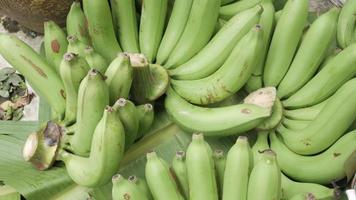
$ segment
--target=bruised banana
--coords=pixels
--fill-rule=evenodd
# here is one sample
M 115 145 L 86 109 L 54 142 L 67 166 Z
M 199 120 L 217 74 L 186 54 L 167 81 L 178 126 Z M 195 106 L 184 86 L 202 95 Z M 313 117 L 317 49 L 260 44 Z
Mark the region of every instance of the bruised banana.
M 288 149 L 277 136 L 276 133 L 270 134 L 271 148 L 278 154 L 277 159 L 280 167 L 283 172 L 287 175 L 295 180 L 303 182 L 311 182 L 321 184 L 328 184 L 334 181 L 342 179 L 346 175 L 344 169 L 344 163 L 348 158 L 355 150 L 356 146 L 355 139 L 356 141 L 356 131 L 354 131 L 347 133 L 328 149 L 322 153 L 317 155 L 311 156 L 303 156 L 295 153 Z M 319 166 L 328 166 L 321 170 Z
M 183 195 L 185 199 L 189 199 L 189 192 L 188 179 L 186 166 L 185 161 L 185 152 L 183 151 L 178 151 L 173 159 L 172 164 L 172 169 L 177 180 L 178 181 L 176 181 L 179 187 L 181 192 Z
M 220 149 L 216 149 L 218 150 L 214 150 L 213 155 L 214 162 L 215 168 L 216 182 L 217 180 L 218 193 L 219 197 L 221 197 L 223 192 L 224 177 L 226 162 L 226 156 L 224 151 Z
M 94 51 L 93 47 L 89 46 L 87 46 L 84 51 L 85 53 L 85 59 L 90 67 L 90 68 L 98 70 L 100 73 L 104 74 L 106 71 L 109 65 L 105 58 L 96 52 Z
M 130 180 L 131 179 L 127 180 L 122 176 L 123 175 L 117 174 L 112 177 L 113 188 L 112 189 L 112 196 L 113 200 L 125 200 L 130 199 L 145 200 L 149 200 L 149 198 L 141 191 L 139 187 L 134 181 Z
M 227 22 L 203 49 L 193 57 L 187 62 L 168 72 L 174 79 L 183 80 L 194 80 L 204 78 L 210 75 L 219 69 L 224 63 L 224 62 L 229 56 L 238 42 L 242 38 L 251 30 L 251 28 L 257 24 L 262 11 L 262 6 L 256 6 L 237 15 Z
M 241 0 L 231 4 L 220 7 L 219 13 L 219 17 L 223 19 L 227 20 L 231 18 L 240 12 L 246 10 L 255 6 L 261 2 L 261 0 Z
M 313 120 L 317 117 L 320 112 L 325 106 L 331 97 L 329 97 L 329 98 L 315 105 L 303 108 L 296 109 L 292 110 L 289 110 L 285 109 L 282 115 L 289 119 L 296 120 Z
M 81 3 L 76 1 L 75 0 L 72 4 L 70 9 L 67 15 L 66 22 L 66 28 L 68 35 L 73 35 L 77 37 L 81 42 L 87 45 L 91 43 L 89 36 L 87 22 L 86 23 L 86 18 L 83 11 L 81 7 Z
M 255 57 L 258 51 L 261 47 L 262 35 L 262 31 L 261 26 L 257 25 L 251 29 L 249 33 L 240 40 L 223 65 L 214 73 L 207 77 L 196 80 L 171 80 L 172 86 L 178 94 L 188 101 L 195 104 L 204 105 L 219 102 L 235 93 L 242 88 L 251 75 L 251 74 L 254 69 L 256 61 Z
M 17 70 L 22 74 L 26 76 L 26 79 L 32 87 L 41 98 L 45 99 L 47 103 L 51 106 L 52 112 L 52 116 L 60 120 L 64 116 L 65 108 L 65 93 L 64 86 L 60 77 L 53 68 L 47 62 L 47 61 L 38 54 L 28 45 L 16 37 L 11 35 L 0 33 L 0 53 L 3 57 L 6 60 Z
M 105 107 L 109 104 L 109 95 L 108 88 L 104 80 L 104 77 L 96 69 L 91 69 L 86 76 L 82 81 L 79 87 L 78 96 L 77 118 L 76 123 L 75 134 L 71 137 L 70 142 L 71 147 L 73 151 L 76 155 L 85 156 L 89 156 L 92 140 L 92 136 L 94 132 L 96 126 L 102 117 L 103 111 Z
M 136 139 L 138 139 L 142 137 L 147 134 L 153 123 L 154 119 L 154 109 L 152 104 L 147 103 L 142 105 L 136 106 L 137 111 L 137 115 L 139 122 L 139 126 Z
M 243 104 L 214 108 L 206 108 L 193 105 L 183 99 L 171 88 L 169 87 L 165 101 L 165 107 L 172 120 L 184 130 L 190 132 L 201 132 L 207 136 L 223 136 L 241 133 L 254 128 L 260 124 L 265 119 L 271 115 L 271 108 L 275 100 L 275 90 L 268 88 L 261 89 L 249 95 Z
M 309 125 L 303 129 L 296 131 L 284 131 L 280 133 L 286 146 L 296 153 L 303 155 L 310 155 L 318 153 L 326 149 L 336 141 L 350 126 L 356 118 L 356 101 L 352 101 L 351 99 L 356 99 L 356 78 L 353 78 L 338 89 L 338 90 L 327 103 L 314 120 L 310 121 Z
M 337 33 L 337 40 L 340 47 L 345 48 L 354 42 L 354 33 L 356 18 L 355 13 L 356 15 L 356 2 L 353 0 L 347 0 L 345 4 L 343 6 L 341 10 L 338 22 Z

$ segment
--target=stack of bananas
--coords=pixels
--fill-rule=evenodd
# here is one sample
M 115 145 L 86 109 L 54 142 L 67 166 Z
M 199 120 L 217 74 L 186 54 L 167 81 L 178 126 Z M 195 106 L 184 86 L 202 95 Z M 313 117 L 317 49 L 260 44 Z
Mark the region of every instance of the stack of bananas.
M 117 171 L 125 150 L 147 133 L 154 120 L 153 106 L 155 101 L 164 101 L 165 110 L 173 121 L 183 130 L 190 133 L 199 132 L 187 150 L 186 165 L 172 164 L 180 191 L 168 170 L 167 164 L 153 152 L 147 154 L 146 176 L 148 188 L 141 179 L 133 176 L 126 180 L 120 175 L 113 176 L 115 199 L 149 199 L 150 189 L 154 199 L 218 199 L 218 190 L 223 199 L 276 199 L 294 199 L 333 198 L 333 190 L 317 184 L 329 184 L 345 177 L 344 162 L 355 157 L 356 143 L 355 121 L 356 117 L 356 31 L 355 27 L 356 0 L 347 0 L 341 9 L 335 6 L 312 22 L 308 22 L 308 0 L 288 0 L 283 9 L 277 12 L 272 0 L 140 0 L 83 0 L 82 4 L 74 2 L 67 17 L 66 32 L 51 21 L 44 23 L 45 34 L 42 52 L 38 54 L 23 42 L 11 35 L 0 34 L 0 54 L 23 75 L 39 95 L 51 106 L 53 119 L 38 131 L 29 136 L 24 148 L 24 158 L 41 170 L 50 168 L 55 160 L 63 161 L 71 178 L 80 185 L 94 187 L 106 184 Z M 248 131 L 257 132 L 257 140 L 250 151 L 247 138 L 241 136 L 229 152 L 226 161 L 219 166 L 202 135 L 219 137 L 244 134 Z M 248 91 L 242 102 L 235 102 L 240 90 Z M 183 161 L 184 153 L 180 152 L 174 160 L 178 162 Z M 296 181 L 312 183 L 297 183 L 288 179 L 280 171 Z M 220 178 L 215 179 L 215 170 Z M 251 159 L 256 163 L 254 168 Z

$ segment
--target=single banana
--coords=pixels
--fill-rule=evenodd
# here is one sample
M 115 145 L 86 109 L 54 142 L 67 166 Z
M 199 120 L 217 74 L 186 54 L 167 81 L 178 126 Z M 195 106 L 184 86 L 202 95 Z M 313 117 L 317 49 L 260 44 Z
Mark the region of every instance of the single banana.
M 339 89 L 332 97 L 314 120 L 310 121 L 309 125 L 304 129 L 296 131 L 287 131 L 280 133 L 287 147 L 296 153 L 303 155 L 310 155 L 321 152 L 326 149 L 336 141 L 348 128 L 356 118 L 356 101 L 350 101 L 350 99 L 356 99 L 356 78 L 354 78 L 342 85 Z
M 82 42 L 74 35 L 69 35 L 67 38 L 68 42 L 68 46 L 67 51 L 69 53 L 74 53 L 79 55 L 80 56 L 84 57 L 85 55 L 85 50 L 87 46 L 87 45 Z
M 263 81 L 262 76 L 258 75 L 256 76 L 252 74 L 246 83 L 244 87 L 244 91 L 245 90 L 249 93 L 250 93 L 258 89 L 263 87 Z
M 288 149 L 277 136 L 276 134 L 270 134 L 271 148 L 277 153 L 277 157 L 279 165 L 282 171 L 288 176 L 298 181 L 305 182 L 309 182 L 321 184 L 328 184 L 334 181 L 342 179 L 345 175 L 344 167 L 344 163 L 348 158 L 355 150 L 356 131 L 354 131 L 347 133 L 342 137 L 332 146 L 322 153 L 317 155 L 311 156 L 303 156 L 295 153 Z M 323 168 L 321 171 L 321 166 L 328 166 Z
M 265 150 L 261 155 L 261 157 L 254 167 L 250 175 L 249 179 L 247 196 L 247 200 L 260 200 L 262 196 L 264 200 L 273 200 L 280 199 L 281 193 L 281 174 L 279 166 L 279 162 L 277 162 L 276 154 L 271 150 Z
M 96 69 L 91 69 L 83 80 L 80 84 L 78 94 L 77 114 L 76 127 L 75 133 L 72 137 L 70 141 L 71 148 L 76 155 L 84 156 L 88 156 L 90 152 L 92 141 L 93 136 L 95 128 L 102 117 L 103 111 L 105 107 L 109 104 L 109 95 L 108 88 L 104 80 L 104 78 Z
M 267 86 L 278 86 L 278 85 L 288 70 L 290 63 L 291 63 L 298 46 L 300 40 L 307 20 L 308 12 L 308 5 L 309 0 L 289 0 L 283 9 L 282 14 L 276 26 L 268 53 L 264 71 L 264 84 Z
M 44 22 L 44 40 L 43 38 L 44 44 L 45 56 L 49 64 L 53 67 L 54 67 L 55 71 L 59 74 L 60 68 L 60 64 L 62 60 L 63 56 L 66 52 L 67 51 L 68 43 L 66 38 L 66 34 L 55 22 L 51 21 L 46 21 L 48 22 Z
M 213 156 L 215 168 L 215 172 L 217 184 L 219 198 L 221 198 L 223 193 L 224 176 L 225 170 L 226 160 L 226 156 L 223 150 L 219 149 L 215 150 L 214 149 Z
M 189 199 L 189 192 L 188 179 L 186 166 L 185 161 L 185 152 L 183 151 L 177 151 L 175 155 L 172 162 L 172 169 L 176 178 L 176 181 L 179 188 L 185 199 Z
M 103 116 L 97 125 L 94 132 L 89 157 L 83 157 L 67 152 L 63 150 L 59 152 L 59 160 L 64 162 L 68 173 L 72 180 L 81 186 L 92 187 L 97 187 L 109 183 L 111 178 L 117 171 L 119 167 L 120 161 L 123 156 L 124 150 L 125 135 L 123 126 L 117 116 L 117 111 L 110 107 L 106 107 L 102 115 Z
M 296 120 L 285 118 L 282 121 L 282 123 L 287 129 L 295 131 L 302 130 L 308 126 L 311 122 L 312 121 L 306 120 Z
M 180 0 L 178 1 L 174 1 L 173 9 L 171 14 L 165 31 L 162 40 L 158 49 L 156 63 L 159 64 L 164 64 L 168 58 L 173 49 L 177 43 L 183 32 L 186 26 L 187 22 L 191 9 L 193 1 L 194 0 Z
M 239 136 L 235 144 L 232 146 L 227 155 L 226 162 L 224 177 L 223 191 L 223 195 L 222 199 L 225 200 L 246 199 L 247 197 L 249 175 L 253 167 L 253 155 L 246 136 Z
M 92 40 L 92 44 L 95 50 L 105 58 L 109 63 L 116 57 L 118 53 L 122 51 L 120 47 L 116 38 L 113 23 L 109 5 L 109 1 L 95 0 L 83 0 L 83 9 L 87 20 L 88 26 L 89 34 Z
M 268 138 L 268 136 L 269 132 L 265 131 L 258 131 L 257 133 L 256 131 L 257 137 L 257 138 L 254 144 L 253 144 L 251 149 L 253 154 L 254 164 L 255 166 L 260 159 L 261 161 L 262 154 L 265 150 L 269 149 Z
M 145 168 L 145 176 L 149 187 L 154 199 L 157 200 L 182 200 L 184 199 L 179 192 L 176 184 L 169 170 L 169 166 L 163 159 L 159 158 L 155 152 L 151 152 L 147 154 L 147 162 Z
M 144 193 L 148 199 L 148 200 L 152 200 L 153 198 L 146 181 L 144 180 L 146 179 L 135 177 L 137 176 L 129 176 L 128 179 L 131 183 L 136 184 L 136 185 L 140 190 L 140 191 Z
M 218 199 L 217 184 L 216 182 L 215 169 L 213 157 L 213 153 L 208 143 L 204 139 L 203 134 L 193 134 L 192 138 L 192 142 L 188 146 L 186 156 L 186 164 L 188 176 L 189 194 L 189 199 L 200 200 L 214 200 Z
M 139 41 L 141 53 L 145 55 L 149 62 L 151 63 L 155 61 L 157 52 L 163 35 L 166 15 L 167 11 L 168 0 L 144 0 L 142 6 L 139 37 Z
M 268 130 L 272 129 L 278 125 L 282 119 L 283 113 L 283 106 L 280 101 L 279 98 L 276 98 L 276 100 L 273 106 L 272 111 L 272 115 L 268 118 L 264 120 L 261 124 L 256 127 L 256 129 L 261 130 Z
M 81 3 L 74 0 L 69 11 L 67 15 L 66 22 L 66 28 L 68 35 L 73 35 L 77 37 L 79 41 L 87 45 L 91 43 L 89 35 L 88 28 L 85 15 L 81 7 Z
M 70 124 L 75 123 L 76 119 L 78 100 L 78 93 L 79 87 L 81 82 L 87 74 L 89 70 L 89 66 L 85 60 L 77 55 L 72 53 L 66 53 L 63 57 L 63 59 L 60 65 L 60 75 L 63 82 L 66 94 L 66 108 L 64 121 L 66 124 Z
M 313 120 L 318 116 L 320 112 L 325 106 L 331 97 L 329 97 L 329 98 L 315 105 L 303 108 L 302 108 L 291 110 L 284 109 L 283 115 L 287 118 L 295 120 Z
M 137 137 L 137 134 L 139 125 L 139 121 L 136 108 L 134 104 L 129 100 L 123 98 L 119 98 L 115 103 L 113 107 L 117 110 L 118 110 L 118 116 L 124 127 L 125 133 L 125 149 L 127 149 L 133 144 Z
M 48 64 L 47 61 L 38 54 L 28 45 L 21 40 L 14 36 L 2 33 L 0 33 L 0 53 L 3 57 L 8 62 L 17 70 L 26 77 L 26 79 L 39 96 L 44 99 L 51 107 L 52 111 L 52 115 L 58 119 L 62 119 L 64 115 L 65 109 L 65 93 L 64 86 L 60 78 L 59 74 L 57 74 L 53 67 Z
M 154 114 L 155 116 L 153 105 L 148 103 L 142 105 L 136 106 L 137 111 L 137 115 L 139 122 L 139 127 L 136 140 L 142 137 L 147 134 L 151 127 L 153 123 L 154 119 Z
M 241 39 L 231 53 L 225 62 L 216 72 L 209 76 L 201 79 L 193 80 L 171 80 L 172 86 L 178 94 L 188 101 L 195 104 L 204 105 L 221 101 L 235 93 L 242 88 L 249 78 L 256 65 L 256 61 L 255 57 L 262 44 L 262 28 L 257 24 L 248 34 Z
M 347 0 L 343 6 L 341 10 L 338 22 L 337 33 L 337 40 L 340 47 L 345 48 L 351 44 L 353 43 L 354 32 L 356 19 L 356 2 L 353 0 Z
M 287 99 L 282 102 L 285 107 L 290 108 L 297 108 L 304 107 L 317 104 L 326 99 L 330 96 L 342 85 L 347 81 L 356 75 L 356 44 L 353 44 L 345 49 L 341 52 L 333 59 L 318 73 L 305 85 L 295 93 Z
M 310 80 L 317 70 L 319 66 L 325 57 L 334 40 L 336 36 L 337 23 L 337 19 L 339 14 L 339 8 L 336 7 L 331 9 L 326 13 L 322 15 L 313 22 L 309 29 L 306 33 L 303 39 L 295 57 L 288 71 L 285 76 L 282 80 L 278 87 L 277 93 L 280 98 L 288 97 L 300 89 L 306 83 Z
M 110 98 L 110 102 L 113 103 L 120 98 L 128 98 L 131 86 L 133 79 L 133 69 L 130 62 L 130 57 L 125 53 L 119 53 L 117 57 L 111 62 L 105 73 L 106 78 L 107 77 L 105 81 L 108 86 L 109 90 Z
M 243 11 L 253 7 L 260 3 L 262 1 L 260 0 L 241 0 L 231 4 L 220 7 L 219 13 L 219 17 L 227 20 L 231 18 L 237 14 Z
M 258 103 L 252 101 L 248 101 L 243 104 L 239 104 L 231 106 L 212 108 L 199 107 L 189 103 L 180 97 L 171 87 L 168 91 L 165 101 L 165 107 L 167 112 L 171 118 L 179 127 L 188 132 L 201 132 L 207 136 L 222 136 L 231 135 L 244 132 L 252 129 L 259 125 L 263 120 L 270 116 L 275 96 L 271 95 L 272 96 L 266 95 L 272 90 L 268 89 L 260 90 L 261 94 L 257 95 L 255 98 L 260 100 L 264 99 L 267 106 L 264 106 Z
M 140 53 L 139 41 L 138 26 L 137 22 L 136 13 L 135 0 L 111 0 L 111 4 L 113 17 L 116 24 L 118 28 L 118 37 L 123 50 L 126 52 L 135 53 Z
M 215 25 L 217 21 L 220 4 L 220 0 L 195 0 L 192 5 L 190 13 L 184 30 L 180 38 L 174 48 L 170 54 L 168 59 L 164 66 L 167 68 L 174 68 L 186 62 L 202 49 L 209 41 L 214 31 Z
M 227 22 L 227 24 L 221 28 L 221 29 L 204 48 L 187 62 L 181 65 L 174 69 L 169 71 L 169 74 L 174 78 L 180 80 L 194 80 L 204 78 L 212 74 L 216 71 L 222 66 L 233 50 L 238 42 L 255 26 L 258 21 L 262 11 L 262 7 L 260 5 L 255 7 L 244 11 L 237 15 Z
M 98 70 L 100 73 L 105 74 L 106 71 L 109 65 L 105 58 L 98 53 L 94 51 L 94 50 L 91 46 L 87 46 L 84 51 L 85 55 L 85 59 L 91 68 Z
M 117 174 L 112 177 L 112 182 L 113 186 L 112 191 L 112 196 L 113 200 L 129 200 L 127 199 L 147 200 L 149 199 L 140 189 L 134 181 L 130 180 L 131 179 L 127 180 L 122 176 L 123 175 Z

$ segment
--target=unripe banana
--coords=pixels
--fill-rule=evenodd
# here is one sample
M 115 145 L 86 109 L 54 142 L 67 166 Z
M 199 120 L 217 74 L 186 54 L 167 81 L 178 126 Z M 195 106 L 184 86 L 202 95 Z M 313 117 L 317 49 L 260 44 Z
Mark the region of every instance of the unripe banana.
M 270 116 L 275 96 L 266 94 L 272 91 L 268 89 L 261 90 L 261 93 L 254 98 L 267 102 L 264 107 L 262 104 L 255 103 L 252 101 L 245 101 L 245 103 L 231 106 L 214 108 L 209 108 L 199 107 L 189 103 L 183 99 L 170 88 L 168 91 L 165 101 L 165 107 L 167 112 L 171 118 L 179 127 L 188 132 L 201 132 L 207 136 L 223 136 L 241 133 L 254 128 L 260 124 L 266 117 Z
M 267 86 L 278 86 L 278 85 L 286 73 L 297 49 L 298 45 L 302 35 L 307 18 L 308 14 L 308 0 L 289 0 L 285 6 L 283 10 L 282 14 L 276 26 L 273 36 L 265 65 L 264 76 L 264 84 Z
M 283 115 L 287 118 L 295 120 L 313 120 L 318 116 L 320 112 L 325 106 L 331 97 L 329 97 L 329 98 L 315 105 L 303 108 L 296 109 L 292 110 L 284 110 Z
M 224 6 L 220 7 L 219 13 L 219 17 L 227 20 L 231 18 L 240 12 L 246 10 L 255 6 L 261 2 L 261 0 L 241 0 L 234 3 Z
M 258 75 L 256 76 L 252 74 L 246 83 L 244 87 L 245 90 L 249 93 L 250 93 L 258 89 L 263 87 L 263 83 L 262 76 Z
M 356 2 L 353 0 L 347 0 L 345 4 L 343 6 L 341 10 L 338 22 L 337 33 L 337 40 L 340 47 L 345 48 L 351 44 L 353 43 L 354 32 L 356 19 Z
M 148 200 L 148 198 L 140 189 L 136 184 L 136 183 L 129 179 L 130 180 L 127 180 L 122 176 L 119 174 L 117 174 L 112 177 L 113 188 L 112 191 L 112 196 L 113 200 L 125 200 L 130 199 L 144 200 Z
M 109 95 L 108 88 L 104 80 L 104 77 L 96 70 L 91 68 L 86 77 L 82 81 L 79 87 L 78 96 L 78 105 L 76 125 L 76 129 L 74 134 L 70 141 L 71 146 L 73 150 L 76 155 L 85 156 L 89 155 L 92 141 L 92 136 L 94 132 L 96 126 L 102 117 L 103 111 L 105 106 L 109 104 Z
M 188 175 L 189 195 L 189 199 L 200 200 L 214 200 L 218 199 L 217 185 L 216 182 L 215 170 L 212 151 L 208 143 L 204 141 L 204 137 L 203 134 L 193 134 L 192 141 L 189 145 L 187 149 L 186 160 L 187 171 Z
M 278 165 L 276 155 L 273 151 L 269 150 L 265 150 L 262 154 L 260 160 L 256 164 L 251 172 L 248 185 L 248 189 L 247 200 L 260 200 L 262 196 L 264 200 L 273 200 L 280 199 L 281 194 L 281 174 L 280 169 Z
M 269 132 L 265 131 L 258 131 L 257 133 L 256 131 L 257 137 L 257 138 L 255 142 L 252 147 L 253 158 L 254 160 L 254 164 L 255 166 L 260 159 L 261 159 L 262 155 L 263 152 L 267 149 L 269 149 L 268 138 L 268 136 Z
M 136 140 L 142 137 L 147 134 L 153 123 L 154 119 L 154 109 L 152 104 L 147 103 L 147 104 L 140 105 L 136 107 L 137 111 L 137 115 L 139 122 L 139 127 Z
M 237 15 L 227 22 L 227 24 L 221 28 L 221 29 L 204 48 L 187 62 L 181 65 L 177 68 L 170 71 L 169 72 L 170 75 L 179 80 L 194 80 L 204 78 L 210 75 L 216 71 L 222 66 L 233 50 L 238 42 L 245 36 L 258 21 L 262 10 L 262 6 L 256 6 Z
M 113 60 L 107 69 L 105 73 L 106 78 L 107 77 L 105 81 L 108 86 L 109 90 L 110 98 L 110 102 L 113 103 L 120 98 L 128 98 L 131 86 L 133 79 L 133 69 L 130 63 L 130 57 L 125 53 L 119 53 L 117 57 Z
M 261 47 L 262 43 L 262 31 L 261 26 L 257 25 L 251 29 L 249 33 L 240 40 L 225 62 L 216 72 L 209 76 L 201 79 L 193 80 L 171 80 L 172 86 L 179 95 L 190 102 L 195 104 L 204 105 L 221 101 L 235 93 L 242 88 L 249 78 L 256 65 L 256 61 L 255 56 L 259 54 L 257 53 Z
M 66 28 L 68 35 L 73 35 L 77 37 L 79 41 L 87 45 L 91 43 L 88 31 L 88 29 L 85 15 L 81 8 L 81 3 L 74 0 L 69 11 L 67 15 L 66 22 Z
M 342 85 L 347 81 L 356 75 L 356 43 L 348 47 L 341 52 L 333 59 L 318 73 L 305 85 L 295 93 L 287 99 L 282 102 L 285 107 L 294 108 L 304 107 L 316 104 L 324 100 L 330 96 Z
M 164 64 L 168 58 L 173 49 L 177 43 L 184 30 L 186 26 L 187 22 L 191 9 L 193 1 L 194 0 L 180 0 L 178 1 L 174 1 L 174 4 L 172 12 L 170 16 L 168 24 L 163 36 L 162 40 L 158 49 L 156 63 L 159 64 Z
M 256 127 L 259 130 L 268 130 L 272 129 L 278 125 L 282 119 L 283 113 L 283 106 L 280 101 L 279 98 L 276 98 L 276 100 L 274 103 L 272 110 L 272 115 L 268 118 L 263 121 L 260 125 Z
M 189 194 L 188 179 L 186 166 L 185 161 L 185 152 L 183 151 L 178 151 L 173 159 L 172 164 L 172 169 L 176 178 L 176 181 L 184 198 L 187 199 L 189 199 Z
M 45 56 L 49 64 L 53 67 L 54 67 L 55 71 L 59 74 L 60 66 L 63 56 L 66 53 L 68 44 L 66 37 L 66 33 L 54 22 L 52 21 L 48 21 L 44 23 L 44 40 L 43 38 L 44 44 Z
M 87 74 L 89 70 L 89 67 L 85 60 L 77 55 L 72 53 L 66 53 L 63 57 L 63 59 L 60 65 L 60 75 L 63 82 L 66 94 L 66 108 L 64 122 L 67 124 L 72 124 L 76 119 L 78 100 L 78 93 L 79 87 L 81 82 Z
M 90 68 L 98 70 L 100 73 L 105 74 L 106 71 L 109 65 L 105 58 L 96 52 L 94 50 L 91 46 L 87 46 L 84 51 L 85 55 L 85 59 L 89 65 L 90 67 Z
M 338 141 L 325 151 L 320 154 L 312 156 L 303 156 L 295 153 L 288 149 L 279 139 L 276 134 L 270 134 L 271 148 L 277 153 L 277 157 L 279 165 L 284 173 L 295 180 L 303 182 L 309 182 L 321 184 L 325 184 L 342 179 L 345 175 L 344 167 L 344 163 L 348 158 L 355 150 L 356 131 L 354 131 L 347 133 L 342 137 Z M 327 166 L 321 170 L 321 166 Z
M 135 105 L 129 100 L 123 98 L 119 98 L 115 103 L 113 107 L 117 110 L 118 110 L 118 116 L 124 127 L 125 133 L 125 149 L 127 149 L 133 144 L 137 137 L 137 135 L 139 123 L 137 112 Z
M 69 35 L 67 38 L 68 42 L 68 46 L 67 51 L 69 53 L 79 54 L 77 55 L 84 57 L 85 55 L 85 50 L 87 46 L 87 45 L 82 42 L 74 35 Z
M 202 49 L 209 41 L 214 31 L 215 25 L 217 21 L 220 4 L 220 0 L 195 0 L 192 5 L 190 13 L 184 30 L 181 36 L 170 55 L 167 61 L 164 66 L 167 68 L 173 68 L 178 66 L 186 62 Z
M 322 61 L 324 59 L 336 36 L 337 23 L 337 19 L 339 14 L 339 8 L 333 8 L 326 13 L 322 15 L 314 21 L 305 35 L 294 59 L 288 71 L 285 76 L 282 80 L 278 87 L 278 96 L 281 98 L 289 96 L 297 91 L 314 75 Z
M 144 193 L 149 200 L 152 200 L 153 198 L 146 181 L 142 178 L 143 179 L 139 179 L 139 178 L 135 176 L 132 176 L 128 177 L 128 180 L 132 183 L 136 184 L 136 185 L 140 190 L 140 191 Z
M 219 198 L 223 197 L 222 196 L 223 191 L 224 177 L 226 161 L 226 156 L 223 150 L 219 149 L 218 149 L 213 152 L 213 157 L 214 161 L 216 178 L 218 191 Z
M 123 156 L 125 143 L 124 128 L 117 116 L 117 111 L 110 107 L 106 107 L 102 118 L 97 125 L 94 132 L 90 152 L 90 156 L 87 158 L 72 154 L 62 150 L 59 154 L 59 159 L 65 163 L 67 171 L 73 181 L 80 185 L 88 187 L 97 187 L 108 183 L 113 175 L 116 173 L 119 167 L 120 161 Z
M 159 158 L 155 152 L 151 152 L 147 154 L 147 161 L 145 169 L 145 176 L 149 187 L 154 199 L 157 200 L 182 200 L 184 199 L 179 192 L 176 184 L 169 170 L 169 166 L 167 164 L 163 159 Z
M 348 128 L 356 118 L 356 101 L 350 101 L 350 99 L 356 99 L 356 78 L 354 78 L 342 85 L 327 103 L 316 118 L 304 129 L 296 131 L 288 131 L 281 133 L 284 141 L 288 148 L 297 153 L 303 155 L 310 155 L 321 152 L 326 149 L 336 141 Z
M 47 63 L 45 59 L 38 54 L 28 45 L 16 37 L 11 35 L 0 33 L 0 53 L 3 57 L 6 60 L 17 70 L 22 74 L 26 76 L 26 79 L 39 96 L 44 99 L 51 107 L 53 116 L 61 120 L 64 115 L 65 109 L 65 93 L 63 84 L 59 76 L 53 68 Z
M 139 45 L 139 41 L 138 28 L 136 14 L 135 0 L 111 0 L 112 13 L 114 20 L 118 28 L 118 37 L 123 50 L 126 52 L 134 53 L 138 53 L 140 50 Z
M 329 62 L 337 56 L 342 50 L 341 48 L 337 47 L 335 48 L 331 51 L 331 54 L 329 51 L 329 55 L 325 58 L 323 62 L 319 67 L 318 72 L 326 66 L 327 66 Z
M 282 121 L 282 123 L 287 129 L 295 131 L 301 130 L 307 127 L 311 122 L 312 121 L 306 120 L 296 120 L 285 118 Z
M 149 62 L 151 63 L 155 60 L 156 56 L 162 37 L 164 29 L 165 21 L 167 10 L 168 0 L 144 0 L 143 3 L 141 13 L 141 15 L 139 41 L 141 53 L 145 55 Z
M 223 195 L 222 199 L 227 200 L 246 199 L 247 197 L 249 175 L 253 167 L 253 157 L 251 149 L 248 142 L 248 138 L 245 136 L 239 136 L 235 144 L 232 146 L 227 155 L 225 171 L 224 176 L 224 180 Z
M 95 0 L 83 0 L 83 9 L 87 20 L 88 26 L 89 34 L 92 40 L 92 44 L 95 50 L 105 58 L 109 62 L 115 58 L 118 53 L 122 51 L 120 47 L 116 38 L 109 5 L 109 1 Z

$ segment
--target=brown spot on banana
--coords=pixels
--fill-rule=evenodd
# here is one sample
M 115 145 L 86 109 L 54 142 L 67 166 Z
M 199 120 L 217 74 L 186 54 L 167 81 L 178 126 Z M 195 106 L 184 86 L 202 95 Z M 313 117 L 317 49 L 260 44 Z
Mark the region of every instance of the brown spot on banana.
M 59 43 L 57 39 L 56 39 L 52 41 L 51 44 L 51 48 L 54 53 L 59 53 L 60 49 L 61 48 Z
M 34 70 L 38 72 L 38 74 L 44 78 L 48 79 L 46 78 L 48 78 L 47 74 L 45 74 L 45 72 L 39 67 L 30 60 L 30 59 L 23 55 L 20 56 L 26 61 L 26 62 L 30 64 L 30 65 Z

